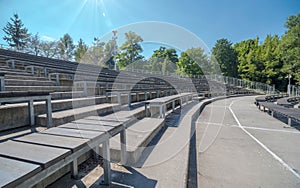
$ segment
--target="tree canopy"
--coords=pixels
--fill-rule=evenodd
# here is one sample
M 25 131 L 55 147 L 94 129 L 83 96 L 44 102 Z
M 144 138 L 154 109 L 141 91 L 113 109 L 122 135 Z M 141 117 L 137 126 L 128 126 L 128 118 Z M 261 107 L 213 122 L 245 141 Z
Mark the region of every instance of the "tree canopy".
M 10 18 L 10 22 L 7 22 L 6 26 L 3 29 L 6 35 L 2 38 L 7 42 L 9 46 L 17 49 L 18 50 L 23 50 L 26 45 L 27 40 L 29 36 L 28 30 L 24 25 L 22 21 L 19 17 L 18 14 L 14 14 L 12 18 Z
M 176 50 L 172 48 L 167 49 L 166 47 L 160 46 L 159 49 L 155 50 L 149 60 L 150 64 L 150 70 L 152 71 L 161 72 L 164 74 L 168 73 L 167 72 L 171 73 L 175 72 L 176 68 L 176 64 L 178 61 L 178 56 Z
M 191 48 L 183 52 L 182 52 L 178 62 L 177 63 L 177 72 L 181 75 L 185 75 L 185 74 L 189 76 L 196 75 L 200 75 L 207 74 L 208 72 L 208 68 L 210 65 L 209 59 L 207 55 L 205 54 L 203 49 L 199 48 Z
M 238 76 L 238 72 L 237 68 L 238 64 L 238 54 L 234 49 L 231 42 L 224 38 L 217 40 L 216 44 L 215 45 L 212 50 L 212 54 L 219 64 L 223 75 L 227 76 L 236 77 Z
M 73 40 L 70 35 L 66 33 L 62 38 L 60 38 L 58 47 L 59 45 L 60 57 L 64 60 L 72 60 L 74 53 L 75 46 L 73 42 Z
M 141 54 L 143 51 L 143 50 L 140 44 L 143 40 L 141 36 L 138 35 L 134 32 L 130 31 L 126 33 L 125 32 L 125 36 L 126 40 L 122 45 L 120 48 L 120 51 L 116 56 L 117 63 L 120 69 L 123 70 L 129 65 L 135 62 L 144 58 Z

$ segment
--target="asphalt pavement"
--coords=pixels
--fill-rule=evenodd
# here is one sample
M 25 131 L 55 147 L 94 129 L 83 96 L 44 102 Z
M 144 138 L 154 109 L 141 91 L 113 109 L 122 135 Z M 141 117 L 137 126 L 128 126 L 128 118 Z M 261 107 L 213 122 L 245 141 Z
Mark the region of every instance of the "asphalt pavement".
M 196 129 L 195 140 L 195 161 L 191 163 L 190 168 L 190 182 L 189 187 L 228 187 L 232 188 L 239 187 L 268 187 L 273 188 L 280 187 L 300 187 L 300 131 L 292 127 L 289 127 L 284 123 L 259 110 L 254 104 L 254 95 L 247 97 L 240 97 L 217 101 L 206 106 L 195 124 Z

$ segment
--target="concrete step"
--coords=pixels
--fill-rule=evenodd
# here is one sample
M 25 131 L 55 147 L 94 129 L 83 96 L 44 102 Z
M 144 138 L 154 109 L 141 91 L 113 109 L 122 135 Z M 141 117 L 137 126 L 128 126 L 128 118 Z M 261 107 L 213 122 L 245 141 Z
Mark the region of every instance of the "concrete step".
M 71 122 L 78 119 L 81 119 L 88 116 L 97 116 L 100 114 L 110 113 L 114 111 L 113 110 L 117 109 L 119 105 L 115 104 L 111 104 L 105 103 L 106 104 L 101 104 L 95 105 L 72 109 L 55 112 L 52 113 L 53 125 L 54 126 L 56 126 Z M 46 114 L 41 114 L 36 117 L 36 123 L 37 125 L 46 126 Z
M 116 112 L 113 113 L 105 116 L 106 117 L 117 119 L 120 118 L 133 118 L 140 119 L 144 118 L 146 114 L 145 115 L 145 110 L 144 106 L 139 107 L 134 109 L 129 110 L 127 106 L 125 109 L 121 109 L 120 111 Z
M 83 107 L 96 105 L 105 103 L 106 97 L 104 96 L 96 96 L 98 97 L 93 97 L 75 98 L 67 99 L 53 100 L 51 101 L 52 105 L 52 110 L 53 112 L 58 111 L 70 109 L 79 108 Z
M 85 93 L 81 91 L 73 91 L 69 92 L 55 92 L 51 93 L 51 98 L 52 100 L 61 99 L 66 99 L 77 98 L 84 97 L 85 95 Z
M 41 91 L 58 92 L 63 92 L 68 91 L 66 92 L 72 91 L 72 87 L 68 86 L 5 86 L 5 90 L 8 91 Z
M 143 119 L 138 121 L 132 125 L 128 128 L 126 129 L 127 157 L 127 161 L 126 165 L 128 165 L 135 164 L 139 159 L 142 154 L 142 153 L 146 147 L 157 134 L 164 125 L 164 119 L 152 118 L 145 118 Z M 117 135 L 116 136 L 110 139 L 110 144 L 111 160 L 114 161 L 118 162 L 121 160 L 120 149 L 120 137 L 121 136 Z
M 18 79 L 5 79 L 5 85 L 8 86 L 54 86 L 54 82 L 47 80 L 49 81 L 43 80 L 36 80 L 22 79 L 24 80 Z
M 49 81 L 49 79 L 44 77 L 31 76 L 23 75 L 13 75 L 7 74 L 6 76 L 5 74 L 5 79 L 16 79 L 31 80 L 45 81 Z
M 19 127 L 28 125 L 29 121 L 28 114 L 27 103 L 20 103 L 18 104 L 8 104 L 0 106 L 0 131 Z M 53 100 L 51 101 L 52 105 L 52 110 L 55 111 L 67 110 L 70 109 L 83 107 L 88 106 L 92 106 L 92 105 L 104 103 L 106 97 L 102 96 L 97 96 L 99 97 L 90 97 L 78 98 L 59 100 Z M 45 114 L 46 113 L 45 106 L 45 102 L 34 102 L 34 109 L 35 115 Z
M 7 74 L 8 75 L 20 75 L 27 76 L 31 76 L 31 74 L 23 71 L 21 70 L 13 69 L 15 70 L 10 69 L 6 69 L 0 68 L 0 72 L 3 72 Z
M 1 65 L 0 63 L 0 69 L 8 69 L 9 67 L 5 65 Z

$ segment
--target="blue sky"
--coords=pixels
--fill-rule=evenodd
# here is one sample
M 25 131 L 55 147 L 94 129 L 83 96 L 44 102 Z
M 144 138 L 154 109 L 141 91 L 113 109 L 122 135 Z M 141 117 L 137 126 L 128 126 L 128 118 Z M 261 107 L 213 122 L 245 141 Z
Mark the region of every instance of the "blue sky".
M 288 16 L 297 14 L 300 10 L 300 0 L 188 0 L 184 1 L 174 0 L 0 0 L 0 44 L 6 43 L 2 40 L 4 33 L 2 29 L 13 14 L 17 12 L 30 32 L 34 34 L 38 32 L 42 39 L 53 39 L 58 40 L 63 34 L 68 33 L 72 36 L 76 43 L 80 37 L 89 44 L 92 42 L 94 36 L 101 37 L 116 28 L 133 23 L 147 21 L 160 21 L 178 25 L 190 31 L 196 35 L 211 49 L 219 38 L 226 38 L 234 43 L 258 36 L 262 39 L 268 34 L 277 34 L 281 35 L 285 32 L 284 24 Z

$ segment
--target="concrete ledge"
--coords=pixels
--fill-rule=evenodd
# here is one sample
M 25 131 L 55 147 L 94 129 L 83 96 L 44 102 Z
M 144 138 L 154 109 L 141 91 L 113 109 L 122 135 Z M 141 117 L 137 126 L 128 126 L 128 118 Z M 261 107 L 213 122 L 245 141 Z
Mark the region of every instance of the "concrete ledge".
M 28 90 L 35 91 L 51 91 L 49 92 L 57 91 L 61 92 L 68 91 L 72 91 L 72 87 L 68 86 L 6 86 L 6 91 L 30 91 Z
M 56 126 L 64 124 L 73 121 L 77 119 L 81 119 L 85 117 L 94 115 L 98 116 L 100 114 L 108 113 L 113 111 L 113 109 L 118 107 L 118 105 L 116 104 L 109 104 L 105 103 L 107 104 L 102 104 L 90 106 L 61 111 L 59 112 L 53 112 L 52 115 L 53 126 Z M 42 114 L 37 116 L 36 121 L 37 124 L 42 126 L 46 126 L 46 114 Z
M 128 165 L 135 164 L 139 159 L 142 154 L 142 153 L 146 147 L 157 134 L 164 125 L 164 119 L 150 118 L 145 118 L 139 121 L 138 121 L 126 129 L 127 149 L 127 160 L 126 165 Z M 119 162 L 121 160 L 120 147 L 120 137 L 121 136 L 117 135 L 116 136 L 110 139 L 111 160 L 115 162 Z

